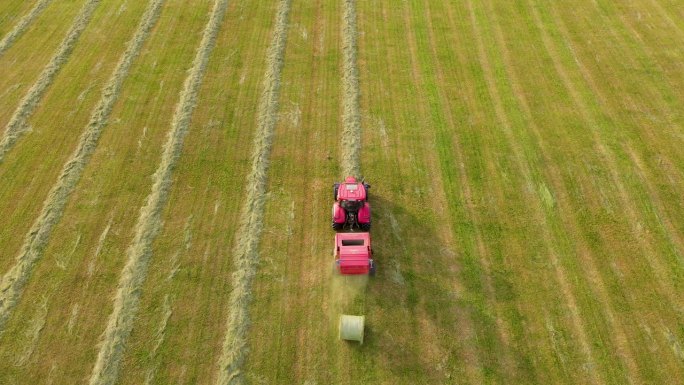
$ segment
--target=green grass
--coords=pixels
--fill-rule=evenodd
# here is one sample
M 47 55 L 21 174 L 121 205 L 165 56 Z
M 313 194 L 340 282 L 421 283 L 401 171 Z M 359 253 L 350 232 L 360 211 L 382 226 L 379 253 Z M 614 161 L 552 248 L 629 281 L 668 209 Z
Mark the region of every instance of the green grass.
M 4 36 L 12 30 L 16 24 L 23 16 L 29 12 L 38 0 L 34 1 L 8 2 L 3 2 L 0 6 L 0 39 L 4 38 Z
M 373 236 L 378 272 L 358 298 L 343 306 L 346 283 L 331 277 L 330 184 L 342 177 L 343 77 L 342 2 L 293 0 L 282 76 L 279 117 L 272 148 L 258 270 L 254 280 L 244 377 L 251 383 L 353 384 L 502 383 L 667 383 L 682 378 L 684 256 L 683 185 L 684 24 L 678 2 L 668 0 L 547 3 L 540 1 L 360 1 L 356 3 L 362 127 L 361 172 L 372 186 Z M 230 2 L 174 177 L 136 319 L 121 369 L 121 383 L 211 383 L 216 379 L 231 290 L 234 244 L 243 200 L 265 64 L 277 2 Z M 149 190 L 180 89 L 204 28 L 211 3 L 168 0 L 158 25 L 127 79 L 109 124 L 0 341 L 0 381 L 72 383 L 85 379 L 92 369 L 138 213 Z M 61 166 L 68 157 L 144 5 L 104 0 L 69 61 L 30 120 L 33 127 L 0 165 L 0 214 L 8 218 L 0 234 L 0 271 L 7 272 Z M 0 124 L 4 125 L 53 52 L 83 2 L 54 2 L 0 59 Z M 368 327 L 363 346 L 337 341 L 337 316 L 342 312 L 365 313 Z M 0 32 L 5 31 L 34 3 L 0 5 Z

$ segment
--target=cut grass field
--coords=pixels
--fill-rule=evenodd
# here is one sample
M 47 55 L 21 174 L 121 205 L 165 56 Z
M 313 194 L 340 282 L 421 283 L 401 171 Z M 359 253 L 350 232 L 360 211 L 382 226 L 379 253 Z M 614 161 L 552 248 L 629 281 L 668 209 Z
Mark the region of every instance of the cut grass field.
M 159 383 L 343 384 L 502 383 L 684 383 L 684 201 L 680 195 L 684 182 L 684 10 L 673 0 L 546 2 L 387 0 L 326 2 L 322 0 L 228 1 L 222 18 L 211 11 L 225 2 L 165 0 L 143 2 L 102 1 L 26 120 L 28 130 L 4 153 L 0 168 L 0 273 L 4 289 L 0 295 L 0 383 Z M 36 1 L 0 4 L 0 40 L 40 3 L 47 4 L 0 55 L 0 125 L 5 128 L 49 63 L 87 1 Z M 362 287 L 332 274 L 331 185 L 351 172 L 372 184 L 374 257 L 379 271 Z M 114 76 L 148 6 L 158 3 L 159 16 L 121 77 Z M 364 345 L 337 340 L 337 318 L 342 311 L 366 314 Z M 84 162 L 58 211 L 50 211 L 51 193 L 74 158 Z M 87 156 L 78 158 L 84 132 L 95 126 L 98 134 Z M 38 235 L 39 242 L 23 265 L 22 247 Z M 212 50 L 202 42 L 208 28 L 216 34 Z M 360 288 L 362 296 L 345 305 L 346 292 Z M 12 280 L 21 265 L 21 286 L 4 285 Z M 49 217 L 49 231 L 30 230 Z M 182 133 L 172 144 L 168 133 Z
M 11 46 L 18 37 L 22 35 L 31 24 L 52 1 L 53 0 L 39 0 L 29 11 L 18 20 L 12 29 L 5 34 L 3 36 L 0 40 L 0 56 Z M 18 2 L 15 4 L 23 4 L 26 2 Z M 11 16 L 6 19 L 12 20 Z

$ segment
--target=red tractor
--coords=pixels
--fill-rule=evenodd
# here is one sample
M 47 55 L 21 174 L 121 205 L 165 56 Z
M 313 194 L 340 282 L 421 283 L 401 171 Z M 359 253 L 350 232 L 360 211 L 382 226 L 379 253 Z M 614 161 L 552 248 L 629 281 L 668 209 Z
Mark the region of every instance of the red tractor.
M 359 229 L 362 231 L 369 231 L 371 226 L 371 213 L 369 201 L 367 201 L 370 185 L 363 182 L 357 182 L 354 177 L 348 176 L 343 183 L 334 183 L 334 202 L 332 213 L 332 228 L 338 231 L 346 229 L 352 230 Z
M 372 253 L 370 233 L 364 232 L 362 233 L 337 233 L 335 236 L 335 247 L 334 254 L 335 258 L 334 265 L 334 272 L 344 275 L 354 275 L 367 274 L 374 275 L 375 271 L 375 266 L 372 257 Z

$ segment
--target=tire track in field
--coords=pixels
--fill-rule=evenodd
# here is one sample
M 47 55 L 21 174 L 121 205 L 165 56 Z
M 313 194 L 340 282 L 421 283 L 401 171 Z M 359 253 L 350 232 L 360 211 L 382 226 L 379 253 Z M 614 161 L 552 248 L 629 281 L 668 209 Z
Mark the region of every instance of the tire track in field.
M 167 140 L 164 146 L 161 161 L 153 177 L 153 184 L 145 204 L 142 208 L 136 225 L 134 238 L 127 251 L 127 262 L 123 269 L 118 285 L 112 312 L 109 317 L 106 329 L 103 334 L 98 355 L 88 384 L 94 385 L 113 384 L 117 381 L 120 362 L 137 313 L 141 290 L 147 274 L 147 269 L 151 255 L 152 244 L 161 227 L 161 214 L 166 203 L 171 185 L 173 169 L 182 149 L 183 141 L 188 130 L 208 61 L 216 40 L 229 0 L 216 0 L 192 64 L 180 95 L 180 100 L 176 106 Z
M 4 54 L 7 49 L 9 49 L 19 36 L 23 34 L 28 27 L 38 16 L 53 0 L 39 0 L 35 6 L 24 16 L 23 16 L 10 32 L 0 41 L 0 57 Z
M 247 354 L 247 335 L 250 321 L 249 316 L 249 309 L 252 293 L 252 281 L 255 274 L 259 257 L 258 248 L 262 230 L 268 167 L 273 133 L 278 117 L 280 81 L 288 29 L 288 16 L 291 6 L 291 0 L 281 0 L 278 6 L 272 39 L 267 52 L 266 71 L 264 76 L 257 114 L 257 126 L 253 146 L 251 170 L 246 180 L 245 203 L 241 211 L 241 222 L 237 232 L 233 257 L 234 271 L 232 275 L 232 289 L 227 307 L 228 317 L 226 323 L 226 332 L 222 346 L 222 352 L 218 362 L 217 385 L 240 384 L 244 382 L 242 366 Z
M 357 28 L 355 0 L 345 0 L 342 27 L 343 55 L 343 96 L 342 100 L 343 108 L 343 128 L 341 142 L 341 152 L 342 156 L 341 163 L 343 175 L 348 176 L 361 177 L 360 162 L 361 138 L 361 120 L 359 103 L 360 93 L 357 60 Z
M 541 209 L 545 204 L 535 195 L 537 199 L 534 205 L 535 215 L 540 221 L 543 234 L 543 241 L 548 251 L 561 292 L 566 301 L 567 306 L 570 311 L 574 333 L 577 338 L 582 349 L 582 353 L 591 365 L 595 362 L 586 329 L 579 311 L 576 298 L 571 289 L 571 285 L 561 264 L 559 256 L 553 245 L 553 236 L 549 231 L 548 219 Z M 527 184 L 534 185 L 533 178 L 531 174 L 530 165 L 523 161 L 525 157 L 518 145 L 515 144 L 514 136 L 511 130 L 511 124 L 505 110 L 494 80 L 495 76 L 486 53 L 482 36 L 471 0 L 467 1 L 467 6 L 471 23 L 473 27 L 478 53 L 478 59 L 483 70 L 487 85 L 488 93 L 492 101 L 497 119 L 501 123 L 504 133 L 512 148 L 517 166 L 523 174 Z M 595 370 L 590 370 L 589 374 L 592 383 L 597 384 L 606 383 Z
M 60 220 L 69 196 L 78 182 L 96 146 L 101 133 L 107 122 L 122 85 L 134 60 L 138 55 L 160 13 L 163 0 L 152 0 L 141 21 L 132 39 L 128 42 L 128 46 L 118 63 L 107 84 L 103 89 L 101 98 L 94 110 L 87 126 L 80 138 L 78 146 L 64 166 L 60 175 L 43 204 L 42 211 L 27 234 L 17 259 L 17 263 L 0 280 L 0 334 L 4 329 L 4 325 L 21 295 L 36 262 L 40 259 L 54 227 Z
M 60 71 L 64 63 L 69 59 L 74 48 L 81 35 L 91 20 L 95 10 L 99 5 L 102 0 L 88 0 L 84 5 L 74 21 L 66 36 L 49 62 L 43 70 L 40 76 L 23 98 L 11 118 L 0 141 L 0 163 L 2 162 L 6 153 L 13 147 L 16 142 L 29 128 L 27 120 L 41 100 L 45 92 Z

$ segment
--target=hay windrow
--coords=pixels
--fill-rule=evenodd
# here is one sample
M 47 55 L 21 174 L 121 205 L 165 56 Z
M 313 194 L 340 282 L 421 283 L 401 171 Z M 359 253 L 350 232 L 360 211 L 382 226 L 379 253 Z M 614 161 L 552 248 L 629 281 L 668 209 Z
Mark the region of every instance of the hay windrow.
M 52 83 L 54 79 L 61 69 L 63 65 L 69 58 L 76 44 L 82 33 L 91 20 L 94 12 L 102 0 L 88 0 L 76 17 L 73 24 L 54 55 L 44 69 L 38 79 L 23 98 L 20 104 L 15 111 L 6 127 L 2 138 L 0 141 L 0 162 L 2 162 L 6 153 L 10 150 L 23 133 L 28 130 L 28 125 L 27 121 L 47 89 Z
M 234 263 L 234 272 L 232 276 L 232 289 L 228 305 L 228 317 L 216 384 L 222 385 L 244 383 L 241 368 L 247 353 L 246 341 L 249 324 L 249 305 L 251 298 L 251 288 L 258 261 L 258 245 L 263 225 L 264 204 L 268 169 L 272 138 L 278 115 L 278 103 L 281 73 L 288 29 L 288 16 L 291 5 L 291 0 L 281 0 L 278 7 L 275 26 L 271 42 L 267 52 L 267 66 L 262 85 L 263 89 L 260 98 L 252 157 L 252 167 L 246 181 L 245 204 L 242 209 L 240 226 L 237 233 L 233 259 Z
M 156 372 L 160 364 L 159 360 L 157 358 L 159 349 L 165 338 L 166 329 L 169 319 L 172 314 L 171 301 L 169 295 L 165 295 L 162 311 L 162 317 L 154 337 L 155 344 L 150 354 L 150 359 L 155 361 L 149 369 L 147 370 L 144 385 L 152 384 L 155 378 Z
M 360 177 L 361 122 L 359 102 L 360 97 L 357 60 L 357 34 L 355 0 L 345 0 L 342 26 L 343 50 L 343 127 L 341 143 L 341 165 L 344 176 L 351 176 Z
M 19 254 L 16 258 L 17 262 L 0 280 L 0 334 L 4 328 L 4 325 L 19 298 L 36 262 L 41 258 L 44 248 L 47 243 L 53 228 L 60 220 L 68 198 L 76 185 L 97 144 L 100 134 L 106 123 L 119 93 L 122 84 L 134 59 L 139 53 L 154 24 L 158 18 L 163 0 L 153 0 L 146 11 L 135 34 L 129 43 L 110 79 L 102 92 L 102 97 L 93 112 L 89 122 L 79 141 L 78 147 L 64 166 L 60 175 L 45 201 L 41 213 L 27 234 Z
M 228 0 L 216 0 L 188 75 L 181 92 L 179 102 L 176 106 L 167 140 L 164 146 L 161 161 L 153 177 L 153 184 L 145 204 L 142 208 L 136 225 L 134 238 L 127 251 L 127 261 L 124 267 L 119 281 L 112 312 L 103 335 L 98 356 L 89 380 L 89 384 L 114 384 L 117 380 L 119 367 L 138 307 L 141 288 L 146 277 L 153 241 L 161 228 L 161 214 L 167 200 L 172 180 L 172 173 L 176 162 L 182 150 L 183 141 L 188 129 L 195 106 L 200 86 L 203 79 L 210 54 L 213 49 L 228 4 Z
M 0 56 L 2 56 L 7 49 L 9 49 L 19 36 L 23 34 L 28 27 L 37 17 L 53 0 L 39 0 L 36 4 L 26 15 L 22 17 L 12 30 L 0 41 Z
M 43 298 L 43 299 L 37 313 L 29 323 L 24 333 L 24 337 L 26 338 L 26 343 L 23 347 L 21 352 L 16 359 L 15 364 L 17 366 L 22 366 L 26 364 L 31 357 L 36 347 L 42 331 L 45 325 L 48 309 L 48 298 Z

